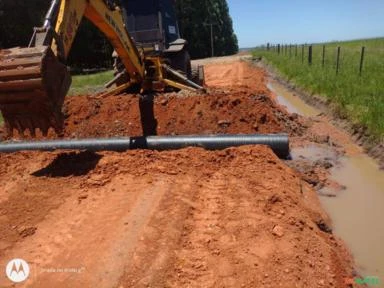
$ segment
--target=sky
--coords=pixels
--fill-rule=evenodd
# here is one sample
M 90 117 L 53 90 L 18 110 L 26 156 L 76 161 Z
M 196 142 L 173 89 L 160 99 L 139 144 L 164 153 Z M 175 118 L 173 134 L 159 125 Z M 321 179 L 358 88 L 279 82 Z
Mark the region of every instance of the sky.
M 239 40 L 239 44 L 240 48 L 247 48 L 269 43 L 293 44 L 300 43 L 314 43 L 338 40 L 348 40 L 364 38 L 370 38 L 384 36 L 384 0 L 227 0 L 229 5 L 230 11 L 233 21 L 235 32 Z

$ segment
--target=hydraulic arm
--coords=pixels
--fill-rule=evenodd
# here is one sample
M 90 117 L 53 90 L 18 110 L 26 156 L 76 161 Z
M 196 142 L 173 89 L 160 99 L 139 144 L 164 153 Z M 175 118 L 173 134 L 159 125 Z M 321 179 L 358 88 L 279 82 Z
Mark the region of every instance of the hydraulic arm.
M 81 21 L 84 16 L 101 30 L 113 46 L 125 69 L 128 80 L 118 91 L 133 85 L 140 87 L 142 91 L 155 90 L 162 91 L 168 86 L 180 88 L 199 88 L 179 74 L 176 81 L 167 79 L 166 74 L 178 75 L 178 73 L 166 66 L 161 56 L 146 57 L 143 51 L 139 51 L 124 25 L 124 21 L 120 8 L 105 0 L 53 0 L 42 27 L 36 28 L 28 48 L 14 48 L 0 51 L 0 107 L 8 133 L 12 135 L 15 128 L 21 135 L 27 130 L 34 137 L 36 129 L 40 129 L 45 136 L 50 128 L 54 128 L 59 135 L 63 128 L 63 118 L 62 108 L 64 100 L 71 84 L 71 79 L 66 62 Z

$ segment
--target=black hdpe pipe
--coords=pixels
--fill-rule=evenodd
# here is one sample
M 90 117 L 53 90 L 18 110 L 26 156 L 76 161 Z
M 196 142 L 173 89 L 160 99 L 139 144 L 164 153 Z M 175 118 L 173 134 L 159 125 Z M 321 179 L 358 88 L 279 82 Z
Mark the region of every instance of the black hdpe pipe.
M 289 139 L 287 134 L 269 134 L 265 135 L 208 135 L 200 136 L 196 135 L 186 136 L 157 136 L 97 139 L 67 140 L 40 141 L 32 142 L 7 142 L 0 144 L 0 153 L 9 153 L 21 151 L 42 151 L 65 150 L 85 150 L 97 152 L 98 151 L 124 151 L 134 149 L 169 150 L 179 149 L 192 146 L 196 147 L 200 147 L 211 150 L 217 150 L 231 147 L 247 145 L 266 145 L 270 147 L 279 158 L 287 158 L 289 155 Z

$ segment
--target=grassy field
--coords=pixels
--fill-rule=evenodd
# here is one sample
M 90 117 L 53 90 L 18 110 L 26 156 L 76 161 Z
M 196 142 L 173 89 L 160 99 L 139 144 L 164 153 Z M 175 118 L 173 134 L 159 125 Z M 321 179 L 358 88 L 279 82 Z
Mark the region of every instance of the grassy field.
M 78 75 L 72 77 L 72 84 L 70 90 L 68 94 L 70 95 L 91 94 L 98 92 L 104 89 L 104 85 L 113 78 L 113 71 L 108 71 L 99 73 L 87 75 Z
M 323 95 L 333 101 L 336 105 L 336 110 L 340 116 L 349 118 L 353 123 L 360 124 L 366 127 L 375 140 L 384 138 L 384 38 L 377 39 L 361 40 L 345 42 L 335 42 L 326 44 L 325 63 L 324 68 L 322 64 L 322 44 L 313 45 L 313 64 L 308 66 L 308 47 L 305 48 L 304 63 L 302 62 L 301 45 L 299 48 L 296 57 L 294 46 L 290 52 L 279 54 L 272 50 L 268 51 L 264 49 L 255 49 L 252 54 L 256 57 L 262 56 L 266 62 L 278 69 L 288 80 L 305 89 L 310 93 Z M 362 77 L 359 74 L 360 58 L 362 45 L 366 47 Z M 339 74 L 336 76 L 336 52 L 339 45 L 341 48 L 340 67 Z

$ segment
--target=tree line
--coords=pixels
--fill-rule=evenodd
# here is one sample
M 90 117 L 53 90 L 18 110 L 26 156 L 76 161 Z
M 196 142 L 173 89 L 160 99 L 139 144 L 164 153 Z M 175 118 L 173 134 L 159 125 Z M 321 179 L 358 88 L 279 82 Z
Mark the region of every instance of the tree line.
M 26 47 L 29 43 L 33 33 L 33 27 L 37 27 L 41 26 L 43 22 L 50 5 L 50 1 L 44 0 L 35 0 L 31 1 L 19 0 L 0 0 L 0 49 L 15 47 Z M 84 18 L 78 32 L 68 59 L 68 64 L 76 70 L 84 68 L 101 68 L 110 67 L 112 63 L 111 57 L 113 49 L 102 33 L 90 22 Z
M 190 53 L 193 58 L 203 58 L 211 56 L 211 26 L 212 24 L 214 49 L 215 56 L 222 56 L 237 53 L 238 49 L 238 41 L 235 33 L 234 33 L 232 20 L 229 13 L 228 5 L 226 0 L 178 0 L 176 3 L 176 8 L 179 21 L 179 25 L 182 37 L 188 40 Z
M 229 14 L 228 4 L 226 0 L 176 0 L 176 9 L 180 30 L 183 38 L 187 39 L 189 44 L 189 50 L 192 58 L 201 58 L 210 56 L 211 52 L 211 29 L 210 25 L 212 23 L 215 52 L 215 56 L 220 56 L 233 54 L 238 51 L 238 47 L 237 38 L 233 30 L 232 20 Z M 27 46 L 32 35 L 33 27 L 38 27 L 43 23 L 46 12 L 48 10 L 50 1 L 44 0 L 35 0 L 31 1 L 19 0 L 0 0 L 0 49 L 9 48 L 18 46 L 23 47 Z M 95 68 L 96 62 L 98 66 L 107 67 L 111 65 L 111 56 L 113 48 L 100 31 L 84 18 L 81 24 L 68 60 L 68 64 L 80 68 Z

